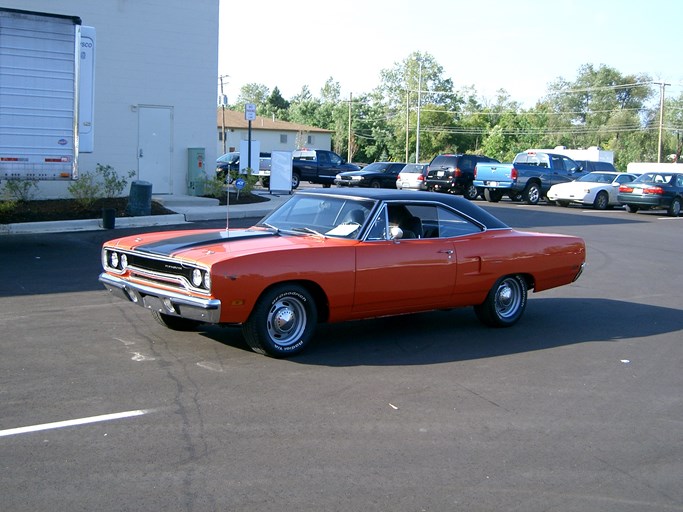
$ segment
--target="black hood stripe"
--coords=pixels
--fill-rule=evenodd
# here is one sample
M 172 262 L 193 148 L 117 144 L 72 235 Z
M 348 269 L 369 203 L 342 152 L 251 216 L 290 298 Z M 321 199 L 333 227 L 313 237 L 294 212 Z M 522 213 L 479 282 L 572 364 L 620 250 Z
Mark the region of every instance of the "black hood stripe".
M 183 250 L 193 249 L 201 246 L 262 237 L 267 236 L 275 236 L 276 233 L 265 231 L 254 231 L 244 230 L 230 231 L 223 230 L 206 233 L 196 234 L 176 237 L 148 244 L 141 245 L 136 248 L 136 251 L 158 255 L 169 256 Z

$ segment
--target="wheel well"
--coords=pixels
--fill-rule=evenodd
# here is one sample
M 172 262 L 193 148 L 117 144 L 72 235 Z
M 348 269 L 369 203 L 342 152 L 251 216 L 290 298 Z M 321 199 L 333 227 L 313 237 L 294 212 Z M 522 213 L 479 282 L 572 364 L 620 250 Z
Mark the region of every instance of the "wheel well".
M 532 290 L 535 286 L 535 281 L 533 275 L 529 274 L 517 274 L 524 280 L 526 284 L 527 290 Z

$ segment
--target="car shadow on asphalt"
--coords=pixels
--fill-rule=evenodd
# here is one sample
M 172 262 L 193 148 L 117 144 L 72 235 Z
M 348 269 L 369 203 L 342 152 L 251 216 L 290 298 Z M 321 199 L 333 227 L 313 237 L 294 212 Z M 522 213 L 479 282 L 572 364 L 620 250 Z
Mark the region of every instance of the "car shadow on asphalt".
M 426 365 L 503 356 L 589 342 L 615 342 L 676 332 L 683 329 L 683 317 L 678 309 L 608 299 L 548 298 L 535 298 L 530 300 L 523 318 L 514 327 L 503 329 L 488 328 L 478 321 L 471 308 L 466 308 L 332 324 L 319 324 L 312 343 L 305 352 L 288 360 L 301 364 L 338 367 L 355 366 L 385 366 Z M 238 328 L 208 329 L 203 334 L 221 343 L 238 348 L 247 349 Z

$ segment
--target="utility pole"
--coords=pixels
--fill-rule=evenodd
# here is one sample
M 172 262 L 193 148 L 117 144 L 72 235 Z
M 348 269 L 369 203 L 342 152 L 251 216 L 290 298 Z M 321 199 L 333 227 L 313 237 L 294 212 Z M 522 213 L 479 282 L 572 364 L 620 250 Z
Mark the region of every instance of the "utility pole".
M 653 82 L 660 86 L 660 113 L 659 126 L 658 149 L 658 163 L 662 163 L 663 141 L 663 132 L 664 110 L 664 105 L 665 87 L 672 84 L 661 82 Z
M 227 153 L 226 148 L 226 140 L 225 117 L 225 111 L 226 107 L 227 99 L 224 94 L 223 85 L 223 79 L 228 77 L 230 75 L 222 75 L 219 77 L 220 83 L 220 89 L 221 95 L 219 101 L 222 108 L 222 137 L 223 154 Z
M 347 145 L 348 143 L 347 152 L 347 161 L 350 162 L 352 158 L 351 151 L 352 117 L 352 94 L 350 91 L 349 96 L 348 121 L 348 138 Z
M 422 60 L 420 60 L 419 65 L 418 91 L 417 114 L 417 119 L 416 142 L 416 150 L 415 163 L 419 163 L 420 149 L 420 119 L 421 97 L 422 68 Z
M 407 83 L 406 85 L 406 128 L 405 151 L 405 162 L 408 163 L 409 155 L 409 131 L 410 127 L 409 116 L 409 109 L 410 111 L 409 103 L 410 91 Z

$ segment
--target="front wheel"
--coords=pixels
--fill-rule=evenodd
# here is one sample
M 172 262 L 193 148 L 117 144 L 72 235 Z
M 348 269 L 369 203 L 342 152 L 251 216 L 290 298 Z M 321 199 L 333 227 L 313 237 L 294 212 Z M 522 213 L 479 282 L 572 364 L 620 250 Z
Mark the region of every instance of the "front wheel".
M 249 318 L 242 328 L 245 339 L 251 348 L 256 352 L 278 358 L 287 357 L 301 352 L 309 343 L 314 331 L 317 320 L 317 307 L 312 297 L 306 289 L 301 286 L 293 284 L 284 284 L 267 291 L 257 302 Z
M 593 204 L 593 208 L 597 210 L 606 210 L 609 205 L 609 198 L 607 192 L 602 191 L 597 194 Z
M 681 199 L 679 198 L 674 198 L 674 199 L 671 204 L 667 210 L 667 212 L 668 216 L 673 217 L 678 217 L 681 213 Z
M 293 173 L 292 175 L 291 186 L 292 184 L 292 189 L 296 189 L 299 187 L 300 183 L 300 178 L 298 174 L 297 173 Z
M 640 208 L 636 205 L 625 204 L 625 208 L 628 213 L 636 213 L 639 209 Z
M 527 285 L 525 279 L 519 275 L 512 275 L 500 278 L 491 289 L 483 303 L 474 307 L 475 313 L 481 322 L 492 327 L 509 327 L 516 323 L 521 317 L 525 309 L 527 301 Z

